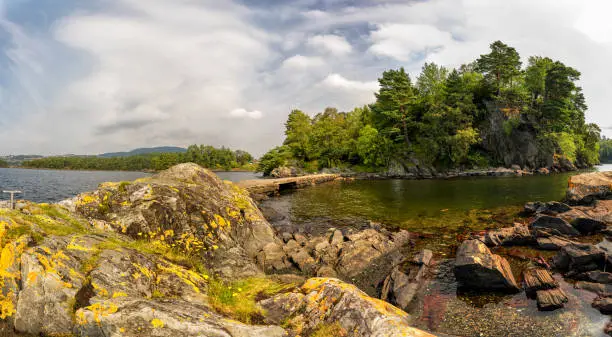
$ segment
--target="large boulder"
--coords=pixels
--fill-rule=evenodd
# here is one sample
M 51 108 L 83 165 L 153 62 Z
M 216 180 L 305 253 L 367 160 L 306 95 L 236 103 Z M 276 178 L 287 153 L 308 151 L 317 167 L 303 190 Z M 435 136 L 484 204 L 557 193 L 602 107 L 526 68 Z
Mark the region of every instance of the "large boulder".
M 460 284 L 466 287 L 477 289 L 486 289 L 497 290 L 518 291 L 519 288 L 513 275 L 510 267 L 506 259 L 492 253 L 485 244 L 478 240 L 467 240 L 462 243 L 457 252 L 454 271 L 456 277 Z
M 398 337 L 402 336 L 419 337 L 433 337 L 433 335 L 409 326 L 409 315 L 403 311 L 383 301 L 371 298 L 354 286 L 333 278 L 311 278 L 302 287 L 295 292 L 282 294 L 259 303 L 268 313 L 269 324 L 279 324 L 283 322 L 285 327 L 297 335 L 308 336 L 320 325 L 338 323 L 348 337 Z
M 531 223 L 531 227 L 536 229 L 539 228 L 552 229 L 558 231 L 560 234 L 574 236 L 580 235 L 579 231 L 566 221 L 560 218 L 546 215 L 540 215 Z
M 566 204 L 560 202 L 553 201 L 549 202 L 530 202 L 524 205 L 524 212 L 528 214 L 540 214 L 555 215 L 567 212 L 571 210 L 571 207 Z
M 511 245 L 527 245 L 535 243 L 536 240 L 526 225 L 517 223 L 512 227 L 508 227 L 489 231 L 482 236 L 481 240 L 488 246 Z
M 386 278 L 383 283 L 381 299 L 396 305 L 400 308 L 404 309 L 410 304 L 420 288 L 424 279 L 424 275 L 433 255 L 432 251 L 425 249 L 418 254 L 412 259 L 401 264 L 393 268 L 392 272 Z
M 606 199 L 612 195 L 612 172 L 593 172 L 573 176 L 569 178 L 568 189 L 566 194 L 566 198 L 570 203 L 577 204 L 589 204 L 598 199 Z
M 579 218 L 574 219 L 571 223 L 572 226 L 577 229 L 580 233 L 584 235 L 588 235 L 595 234 L 602 231 L 607 227 L 605 222 L 596 219 L 579 217 Z
M 246 191 L 229 182 L 222 181 L 212 172 L 192 163 L 187 163 L 175 166 L 156 175 L 131 182 L 111 183 L 101 184 L 97 191 L 82 194 L 65 204 L 72 207 L 79 215 L 103 223 L 108 227 L 133 239 L 146 239 L 158 244 L 177 248 L 187 255 L 201 257 L 201 261 L 209 268 L 229 279 L 256 275 L 261 273 L 261 268 L 254 263 L 262 251 L 271 252 L 269 244 L 282 245 L 281 240 L 276 237 L 273 230 Z M 264 261 L 266 265 L 281 266 L 286 265 L 286 257 L 272 250 L 273 254 L 266 254 Z
M 588 244 L 575 243 L 564 246 L 553 258 L 554 267 L 564 271 L 569 271 L 574 274 L 600 269 L 604 266 L 606 253 L 603 250 L 594 245 Z

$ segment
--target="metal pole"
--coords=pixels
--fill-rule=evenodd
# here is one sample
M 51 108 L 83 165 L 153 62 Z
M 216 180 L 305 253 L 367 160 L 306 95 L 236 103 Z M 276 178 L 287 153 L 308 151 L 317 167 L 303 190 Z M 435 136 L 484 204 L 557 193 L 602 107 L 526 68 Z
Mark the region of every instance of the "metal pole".
M 15 209 L 14 196 L 14 194 L 18 193 L 22 193 L 22 191 L 12 190 L 14 191 L 3 191 L 3 193 L 9 193 L 10 195 L 10 207 L 11 209 Z

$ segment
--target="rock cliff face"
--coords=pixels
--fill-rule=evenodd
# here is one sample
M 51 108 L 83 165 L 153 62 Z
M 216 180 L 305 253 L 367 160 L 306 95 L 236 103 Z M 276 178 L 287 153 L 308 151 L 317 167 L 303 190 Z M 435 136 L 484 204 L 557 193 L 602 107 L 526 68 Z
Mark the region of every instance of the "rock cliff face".
M 17 210 L 0 209 L 0 318 L 9 330 L 27 334 L 47 336 L 179 336 L 256 337 L 306 336 L 329 324 L 351 336 L 431 336 L 408 326 L 407 314 L 391 305 L 371 298 L 352 286 L 335 279 L 311 279 L 297 288 L 286 284 L 273 291 L 258 291 L 248 298 L 259 315 L 255 321 L 237 321 L 230 310 L 220 310 L 217 302 L 228 303 L 244 290 L 228 287 L 219 293 L 219 285 L 242 279 L 246 286 L 257 277 L 262 282 L 272 282 L 257 262 L 266 249 L 277 247 L 278 254 L 266 256 L 266 262 L 281 266 L 288 259 L 283 246 L 246 192 L 230 183 L 220 181 L 214 174 L 194 164 L 182 164 L 152 177 L 131 182 L 102 184 L 98 190 L 81 195 L 60 205 L 24 204 Z M 279 316 L 293 323 L 280 325 Z

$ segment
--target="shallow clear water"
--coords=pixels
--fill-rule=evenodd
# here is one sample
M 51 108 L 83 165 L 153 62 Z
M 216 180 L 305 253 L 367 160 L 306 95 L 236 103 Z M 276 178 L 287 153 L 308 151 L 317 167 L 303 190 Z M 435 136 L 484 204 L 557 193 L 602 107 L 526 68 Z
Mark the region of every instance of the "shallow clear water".
M 292 222 L 305 223 L 326 219 L 336 222 L 359 219 L 371 220 L 420 232 L 429 232 L 434 227 L 448 227 L 446 221 L 468 217 L 494 216 L 497 210 L 505 209 L 511 206 L 520 206 L 529 201 L 541 201 L 560 200 L 564 197 L 569 173 L 546 176 L 468 178 L 445 180 L 362 180 L 324 184 L 296 191 L 271 200 L 264 204 L 274 207 L 288 208 Z
M 291 192 L 263 202 L 263 210 L 272 209 L 276 219 L 271 221 L 279 231 L 320 233 L 330 227 L 359 226 L 371 220 L 393 227 L 400 227 L 421 234 L 411 247 L 412 253 L 424 248 L 434 250 L 434 264 L 429 273 L 428 280 L 408 309 L 413 325 L 435 333 L 455 336 L 530 337 L 605 336 L 603 329 L 609 318 L 591 307 L 595 294 L 576 289 L 556 274 L 561 287 L 568 295 L 569 301 L 565 308 L 551 312 L 538 312 L 535 300 L 528 299 L 524 292 L 515 295 L 491 294 L 482 291 L 466 293 L 459 290 L 452 269 L 456 247 L 472 232 L 490 228 L 507 226 L 516 221 L 528 223 L 529 219 L 521 217 L 519 212 L 526 202 L 560 200 L 564 198 L 568 180 L 573 173 L 545 176 L 468 178 L 445 180 L 399 180 L 334 182 Z M 492 249 L 508 259 L 517 281 L 521 282 L 522 271 L 534 257 L 549 257 L 556 254 L 523 247 Z M 366 278 L 352 280 L 361 288 L 373 296 L 378 296 L 379 285 Z M 612 164 L 597 168 L 601 171 L 612 170 Z

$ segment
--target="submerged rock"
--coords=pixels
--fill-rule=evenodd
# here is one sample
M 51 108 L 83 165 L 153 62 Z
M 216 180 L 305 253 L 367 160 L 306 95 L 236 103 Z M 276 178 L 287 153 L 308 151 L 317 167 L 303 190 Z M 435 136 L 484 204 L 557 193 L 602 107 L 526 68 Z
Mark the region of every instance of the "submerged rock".
M 507 260 L 497 255 L 491 253 L 485 244 L 477 240 L 469 240 L 463 242 L 458 249 L 454 269 L 455 275 L 460 284 L 469 288 L 516 291 L 519 289 Z

